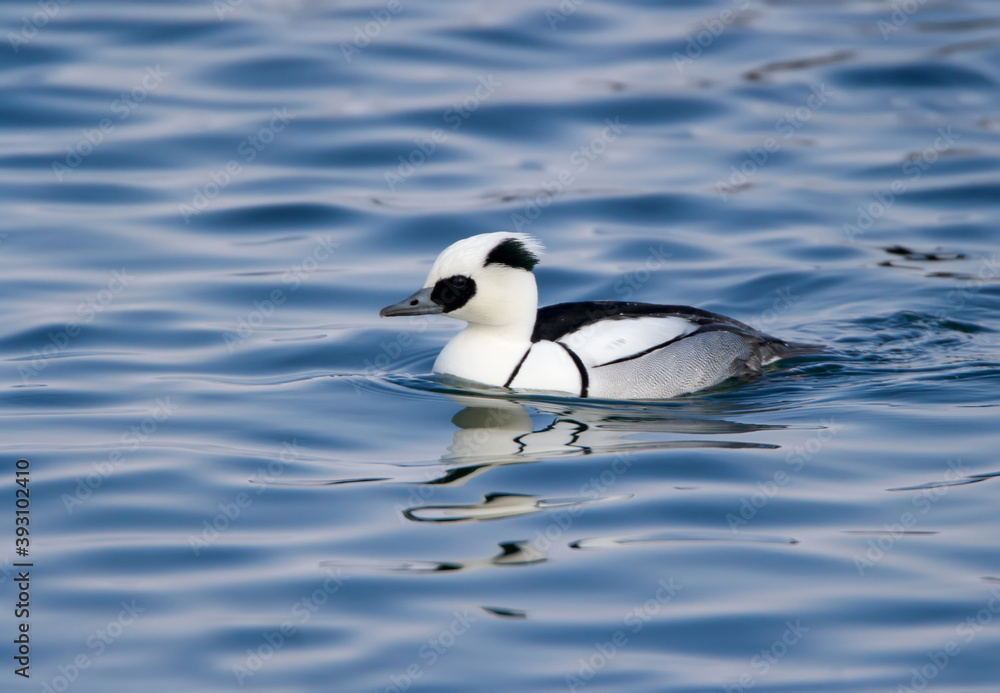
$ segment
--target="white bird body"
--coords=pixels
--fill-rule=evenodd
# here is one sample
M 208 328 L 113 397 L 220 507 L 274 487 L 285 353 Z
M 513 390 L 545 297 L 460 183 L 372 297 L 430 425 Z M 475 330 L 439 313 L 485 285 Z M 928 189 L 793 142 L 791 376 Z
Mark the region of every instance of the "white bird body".
M 474 236 L 453 244 L 439 255 L 423 288 L 410 297 L 381 311 L 383 316 L 441 313 L 468 322 L 468 326 L 446 345 L 434 363 L 434 372 L 499 387 L 614 399 L 661 399 L 702 389 L 737 375 L 758 372 L 762 365 L 787 356 L 815 349 L 775 339 L 731 318 L 690 307 L 605 301 L 560 304 L 539 309 L 533 269 L 543 248 L 537 240 L 526 234 L 499 232 Z

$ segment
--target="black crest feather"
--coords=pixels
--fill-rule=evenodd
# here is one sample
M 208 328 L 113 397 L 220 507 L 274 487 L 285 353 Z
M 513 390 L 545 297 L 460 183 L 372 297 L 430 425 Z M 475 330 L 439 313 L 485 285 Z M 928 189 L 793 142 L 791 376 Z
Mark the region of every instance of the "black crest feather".
M 503 241 L 491 250 L 485 261 L 484 266 L 495 263 L 531 271 L 540 259 L 526 248 L 518 239 L 511 238 Z

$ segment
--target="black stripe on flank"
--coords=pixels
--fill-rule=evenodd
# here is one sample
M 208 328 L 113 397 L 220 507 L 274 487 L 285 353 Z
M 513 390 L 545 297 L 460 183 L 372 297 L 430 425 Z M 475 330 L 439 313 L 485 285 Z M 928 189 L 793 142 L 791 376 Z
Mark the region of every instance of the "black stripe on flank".
M 734 329 L 729 325 L 725 324 L 709 324 L 702 325 L 690 333 L 684 334 L 639 352 L 635 354 L 623 357 L 594 367 L 597 368 L 624 362 L 642 357 L 655 351 L 661 349 L 685 339 L 707 332 L 720 331 L 725 331 L 730 332 L 739 336 L 745 340 L 760 340 L 757 335 L 747 334 L 741 331 Z
M 595 366 L 597 368 L 620 363 L 635 359 L 640 358 L 653 352 L 666 347 L 683 339 L 705 331 L 704 329 L 697 329 L 692 332 L 680 335 L 631 355 L 623 357 Z
M 530 352 L 532 347 L 529 347 L 515 367 L 507 380 L 503 386 L 505 388 L 510 388 L 511 384 L 516 377 L 527 358 Z
M 570 348 L 561 342 L 554 342 L 565 349 L 574 362 L 579 372 L 581 380 L 581 390 L 580 397 L 585 399 L 588 395 L 589 385 L 589 378 L 585 366 L 579 356 Z

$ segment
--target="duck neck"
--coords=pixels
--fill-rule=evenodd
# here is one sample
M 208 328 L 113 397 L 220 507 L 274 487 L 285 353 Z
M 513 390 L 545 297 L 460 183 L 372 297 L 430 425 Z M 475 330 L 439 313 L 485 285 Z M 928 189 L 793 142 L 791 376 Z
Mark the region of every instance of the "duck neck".
M 526 349 L 530 342 L 537 316 L 538 294 L 534 276 L 528 271 L 514 271 L 510 276 L 506 276 L 501 288 L 494 288 L 487 283 L 476 297 L 476 305 L 461 313 L 456 312 L 454 317 L 465 320 L 469 323 L 465 331 L 477 338 L 524 344 Z
M 450 340 L 441 351 L 434 365 L 434 372 L 448 374 L 498 387 L 506 386 L 511 376 L 531 346 L 531 329 L 525 329 L 523 325 L 491 325 L 472 323 Z
M 531 338 L 537 316 L 537 290 L 531 277 L 531 282 L 506 292 L 502 298 L 498 295 L 496 303 L 477 314 L 460 316 L 468 321 L 468 325 L 445 346 L 435 363 L 434 372 L 445 373 L 499 387 L 504 387 L 531 345 Z
M 531 311 L 530 316 L 526 316 L 522 319 L 508 323 L 500 324 L 469 323 L 463 332 L 467 332 L 478 339 L 500 341 L 522 344 L 527 348 L 530 343 L 537 315 L 537 308 Z

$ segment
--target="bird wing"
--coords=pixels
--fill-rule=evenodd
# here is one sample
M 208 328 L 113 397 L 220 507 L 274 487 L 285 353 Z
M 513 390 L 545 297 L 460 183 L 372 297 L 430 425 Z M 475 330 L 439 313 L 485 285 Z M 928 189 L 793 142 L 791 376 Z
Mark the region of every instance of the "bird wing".
M 604 320 L 589 324 L 562 336 L 557 341 L 568 347 L 579 356 L 584 365 L 591 368 L 636 357 L 693 333 L 700 328 L 698 324 L 680 316 L 646 316 L 624 319 Z

